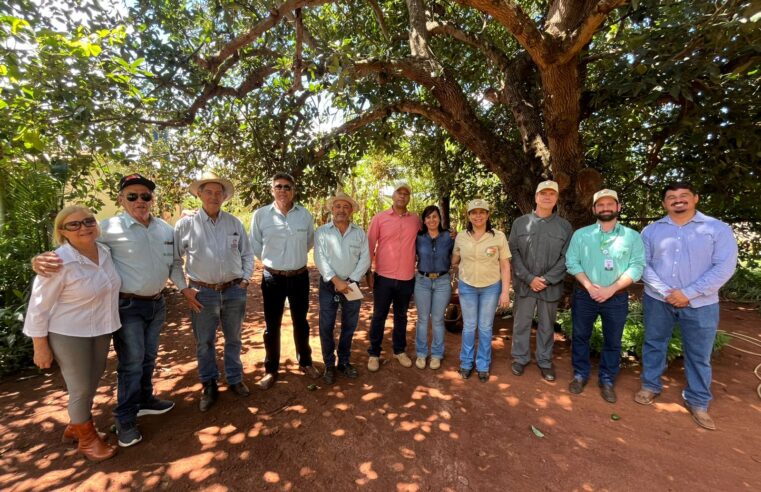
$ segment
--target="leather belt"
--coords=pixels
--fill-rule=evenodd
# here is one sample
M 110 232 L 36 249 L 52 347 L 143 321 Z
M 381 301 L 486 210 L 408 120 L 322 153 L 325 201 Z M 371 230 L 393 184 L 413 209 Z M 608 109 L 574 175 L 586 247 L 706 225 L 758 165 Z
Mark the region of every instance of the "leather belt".
M 270 273 L 274 275 L 284 276 L 287 277 L 291 277 L 299 275 L 307 271 L 307 267 L 305 266 L 295 270 L 279 270 L 275 269 L 265 266 L 264 269 Z
M 196 285 L 217 291 L 217 292 L 221 292 L 225 290 L 233 285 L 239 284 L 244 279 L 240 278 L 237 278 L 230 281 L 222 283 L 215 284 L 211 284 L 195 280 L 190 280 L 190 283 Z
M 440 272 L 431 272 L 427 273 L 422 271 L 418 271 L 418 273 L 426 277 L 431 279 L 435 279 L 443 276 L 449 273 L 448 271 Z
M 125 293 L 119 292 L 119 299 L 132 300 L 153 301 L 162 299 L 163 294 L 160 292 L 152 296 L 144 296 L 138 295 L 131 293 Z
M 628 288 L 624 288 L 617 291 L 611 297 L 624 293 L 628 293 Z M 578 287 L 582 290 L 589 292 L 582 284 L 578 283 Z

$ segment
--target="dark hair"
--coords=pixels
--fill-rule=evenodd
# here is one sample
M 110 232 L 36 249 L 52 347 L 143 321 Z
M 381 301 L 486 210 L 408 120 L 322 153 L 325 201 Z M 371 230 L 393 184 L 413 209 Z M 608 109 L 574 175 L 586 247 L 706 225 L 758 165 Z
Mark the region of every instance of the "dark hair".
M 486 233 L 490 233 L 494 236 L 495 235 L 490 219 L 487 219 L 486 224 Z M 472 233 L 473 231 L 473 226 L 469 219 L 466 228 L 467 232 Z
M 675 191 L 681 189 L 685 189 L 689 190 L 692 194 L 696 195 L 698 194 L 695 188 L 688 182 L 683 181 L 679 181 L 667 185 L 662 191 L 662 200 L 665 200 L 666 194 L 670 191 Z
M 435 212 L 438 214 L 439 218 L 438 232 L 444 232 L 445 230 L 442 225 L 443 221 L 443 218 L 439 208 L 435 205 L 428 205 L 423 211 L 421 215 L 421 226 L 418 235 L 422 235 L 427 233 L 427 227 L 425 224 L 425 219 L 430 215 Z
M 295 180 L 292 175 L 289 174 L 285 172 L 278 172 L 271 178 L 271 182 L 275 183 L 274 182 L 281 179 L 286 180 L 290 182 L 292 186 L 295 186 Z

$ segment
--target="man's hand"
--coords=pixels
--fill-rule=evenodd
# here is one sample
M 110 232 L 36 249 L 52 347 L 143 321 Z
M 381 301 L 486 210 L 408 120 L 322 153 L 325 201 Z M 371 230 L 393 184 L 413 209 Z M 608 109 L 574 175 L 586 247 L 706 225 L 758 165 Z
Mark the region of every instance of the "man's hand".
M 531 289 L 535 292 L 539 292 L 545 289 L 547 286 L 546 280 L 542 277 L 537 276 L 531 281 L 530 285 Z
M 599 303 L 603 303 L 613 296 L 617 290 L 614 284 L 610 286 L 606 287 L 602 287 L 596 284 L 592 284 L 592 288 L 588 290 L 590 295 L 592 299 Z
M 195 288 L 187 287 L 182 290 L 182 294 L 186 299 L 191 310 L 199 314 L 204 306 L 198 301 L 196 297 L 198 292 Z
M 367 284 L 370 290 L 372 291 L 374 286 L 374 276 L 372 271 L 368 270 L 366 274 L 366 278 Z
M 335 275 L 331 280 L 335 288 L 335 291 L 346 294 L 350 292 L 349 284 Z
M 42 277 L 48 277 L 52 274 L 59 272 L 62 267 L 62 261 L 58 255 L 54 252 L 46 252 L 35 256 L 32 260 L 32 268 L 35 273 Z
M 668 303 L 675 307 L 680 308 L 689 307 L 689 298 L 686 297 L 680 289 L 676 289 L 671 291 L 665 299 Z

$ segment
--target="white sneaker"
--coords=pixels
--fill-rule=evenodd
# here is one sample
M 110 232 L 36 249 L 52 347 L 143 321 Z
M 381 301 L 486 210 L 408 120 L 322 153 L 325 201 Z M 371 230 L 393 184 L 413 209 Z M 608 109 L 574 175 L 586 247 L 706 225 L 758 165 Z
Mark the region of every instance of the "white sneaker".
M 403 367 L 408 368 L 412 366 L 412 362 L 410 358 L 408 357 L 406 353 L 403 352 L 399 354 L 395 354 L 394 356 L 397 360 Z
M 379 357 L 376 357 L 370 356 L 368 360 L 367 367 L 368 371 L 372 372 L 376 372 L 380 369 L 380 364 Z
M 430 361 L 429 367 L 433 370 L 437 370 L 440 368 L 441 364 L 441 359 L 433 357 L 432 357 Z
M 427 358 L 418 356 L 416 359 L 415 364 L 418 369 L 425 369 L 426 365 L 426 359 Z

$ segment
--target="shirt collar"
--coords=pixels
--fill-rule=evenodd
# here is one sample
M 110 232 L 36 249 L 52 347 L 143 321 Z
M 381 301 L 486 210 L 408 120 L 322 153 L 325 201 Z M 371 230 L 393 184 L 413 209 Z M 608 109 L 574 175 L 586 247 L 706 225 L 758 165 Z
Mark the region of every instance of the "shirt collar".
M 535 210 L 533 211 L 532 212 L 533 216 L 538 220 L 543 220 L 547 222 L 554 220 L 557 215 L 557 214 L 558 213 L 554 212 L 549 216 L 545 217 L 541 217 L 537 215 Z
M 202 206 L 198 211 L 198 214 L 202 222 L 210 221 L 211 220 L 210 216 L 206 213 Z M 217 219 L 218 220 L 222 217 L 225 212 L 224 211 L 220 209 Z
M 121 219 L 124 224 L 127 228 L 129 228 L 136 224 L 143 225 L 139 222 L 133 217 L 128 213 L 126 211 L 121 214 Z M 149 221 L 149 226 L 153 219 L 153 217 L 151 214 Z
M 284 215 L 276 206 L 276 202 L 273 201 L 269 206 L 271 211 L 271 212 L 281 214 L 279 215 Z M 287 212 L 290 213 L 299 209 L 302 208 L 298 203 L 294 202 L 292 208 Z
M 688 222 L 684 224 L 685 226 L 691 222 L 699 222 L 701 223 L 707 221 L 707 216 L 696 210 L 695 215 Z M 657 222 L 661 223 L 665 223 L 677 226 L 673 221 L 669 215 L 667 215 L 657 221 Z
M 393 208 L 394 207 L 390 207 L 385 213 L 388 215 L 393 216 L 398 216 L 395 212 Z M 410 215 L 410 213 L 409 208 L 405 213 L 401 215 L 401 217 L 405 217 Z
M 599 220 L 596 224 L 597 228 L 596 230 L 603 234 L 614 234 L 612 233 L 618 234 L 620 230 L 621 225 L 620 222 L 616 222 L 616 224 L 613 229 L 609 232 L 607 232 L 603 231 L 600 223 Z

